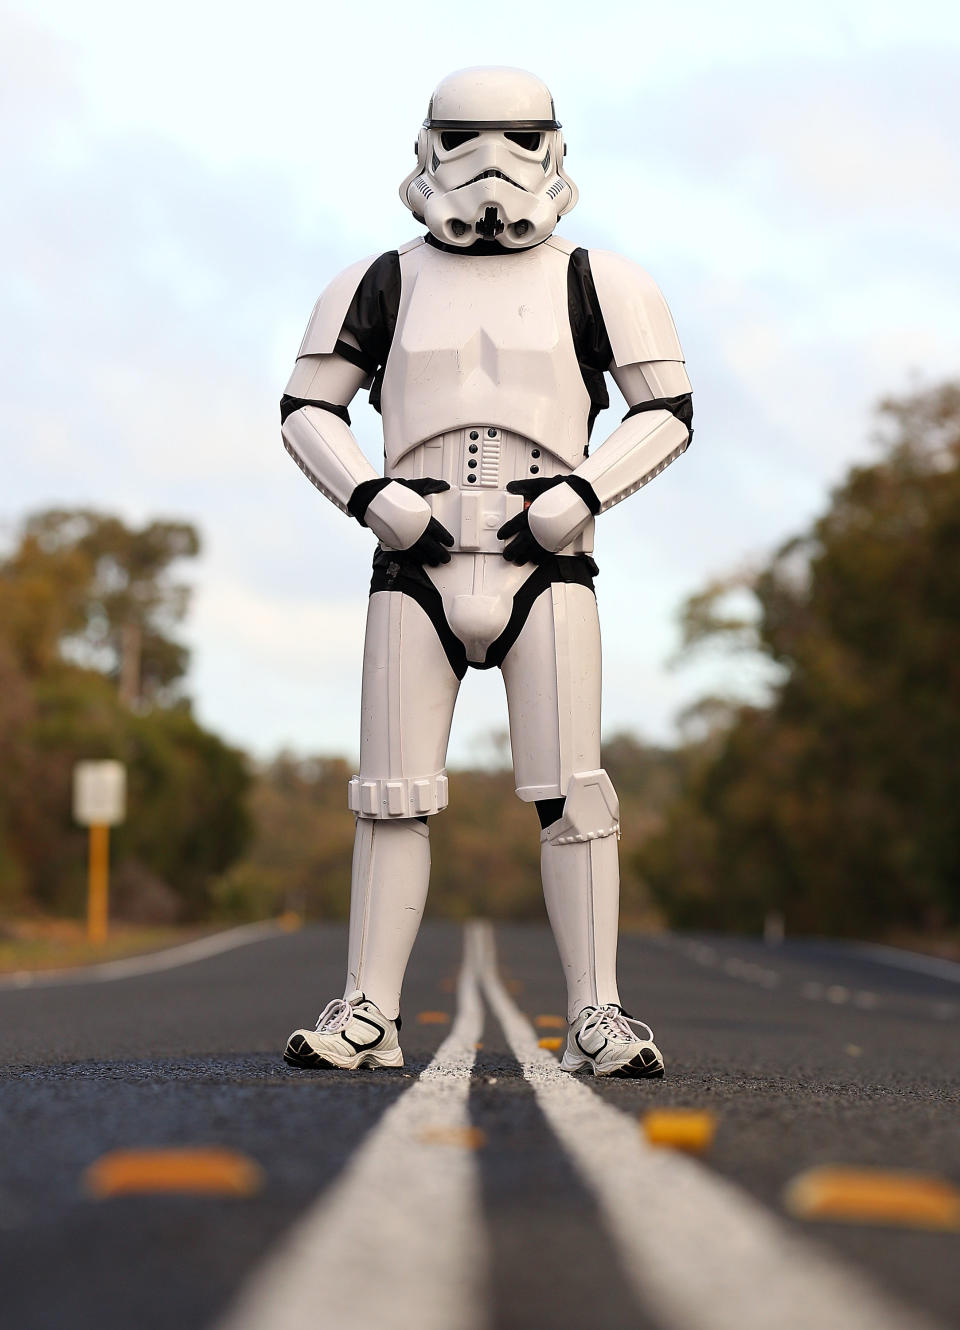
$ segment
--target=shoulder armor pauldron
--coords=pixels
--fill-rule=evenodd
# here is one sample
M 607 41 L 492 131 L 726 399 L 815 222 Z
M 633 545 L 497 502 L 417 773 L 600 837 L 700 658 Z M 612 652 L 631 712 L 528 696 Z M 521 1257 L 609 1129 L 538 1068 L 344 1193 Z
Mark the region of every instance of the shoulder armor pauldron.
M 670 311 L 656 283 L 644 269 L 625 257 L 604 250 L 591 250 L 589 254 L 590 266 L 615 366 L 652 361 L 684 360 L 683 354 Z

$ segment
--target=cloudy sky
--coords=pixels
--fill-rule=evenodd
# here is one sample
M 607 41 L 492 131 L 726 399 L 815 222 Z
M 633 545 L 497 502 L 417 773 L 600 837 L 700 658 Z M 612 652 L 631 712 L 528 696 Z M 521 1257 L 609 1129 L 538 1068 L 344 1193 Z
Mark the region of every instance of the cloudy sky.
M 362 635 L 372 538 L 322 499 L 283 454 L 276 406 L 314 299 L 333 274 L 362 255 L 393 247 L 418 231 L 396 195 L 431 88 L 450 69 L 486 62 L 531 67 L 552 85 L 582 201 L 560 232 L 581 244 L 624 251 L 655 274 L 674 311 L 695 389 L 696 445 L 650 488 L 601 519 L 598 594 L 605 634 L 605 727 L 668 740 L 678 710 L 706 689 L 751 687 L 744 665 L 711 660 L 671 672 L 678 604 L 713 575 L 755 561 L 817 513 L 850 461 L 870 456 L 871 406 L 880 395 L 956 373 L 960 297 L 959 8 L 943 3 L 672 4 L 443 5 L 167 2 L 154 8 L 102 1 L 35 0 L 0 7 L 3 292 L 0 522 L 7 541 L 24 513 L 48 505 L 94 505 L 137 521 L 162 514 L 195 520 L 206 541 L 187 633 L 194 653 L 190 684 L 201 720 L 248 748 L 355 753 Z M 450 757 L 474 761 L 506 719 L 499 674 L 471 672 L 463 686 Z M 359 402 L 353 416 L 363 447 L 378 457 L 378 417 Z M 619 421 L 614 410 L 597 424 L 595 441 Z

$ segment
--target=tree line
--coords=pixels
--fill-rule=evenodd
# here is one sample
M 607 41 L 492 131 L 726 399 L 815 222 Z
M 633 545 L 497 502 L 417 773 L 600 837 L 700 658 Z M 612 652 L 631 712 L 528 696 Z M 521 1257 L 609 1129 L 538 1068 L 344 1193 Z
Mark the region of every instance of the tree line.
M 37 512 L 24 522 L 13 548 L 0 563 L 0 913 L 32 911 L 80 915 L 85 893 L 85 831 L 72 823 L 71 774 L 77 760 L 115 758 L 127 764 L 130 816 L 113 834 L 115 912 L 151 921 L 203 919 L 211 913 L 214 881 L 245 848 L 253 831 L 247 802 L 251 778 L 245 755 L 199 725 L 181 688 L 189 654 L 175 633 L 188 608 L 188 588 L 173 576 L 173 567 L 199 553 L 199 535 L 189 523 L 156 521 L 134 529 L 115 516 L 88 510 Z
M 757 931 L 772 911 L 794 932 L 882 936 L 901 930 L 942 930 L 960 923 L 960 384 L 949 382 L 884 402 L 876 461 L 852 468 L 811 527 L 788 541 L 756 572 L 720 578 L 690 598 L 681 611 L 685 653 L 716 646 L 757 655 L 773 667 L 774 682 L 763 702 L 706 697 L 688 712 L 685 742 L 663 749 L 622 734 L 606 743 L 603 759 L 622 797 L 624 914 L 634 922 L 659 918 L 679 926 Z M 109 513 L 51 510 L 30 516 L 0 566 L 0 909 L 80 913 L 84 886 L 84 833 L 70 822 L 70 775 L 76 759 L 114 757 L 128 764 L 132 815 L 115 835 L 115 906 L 130 918 L 258 918 L 287 908 L 318 918 L 346 918 L 354 821 L 344 805 L 349 768 L 343 758 L 282 755 L 260 766 L 197 723 L 183 689 L 188 653 L 176 635 L 190 598 L 175 572 L 199 551 L 199 535 L 190 523 L 157 520 L 135 529 Z M 450 809 L 432 822 L 433 879 L 429 909 L 450 916 L 541 917 L 538 823 L 532 809 L 516 800 L 507 769 L 453 772 Z
M 714 643 L 761 655 L 780 676 L 767 705 L 742 705 L 705 700 L 703 733 L 680 751 L 681 785 L 659 831 L 641 845 L 636 864 L 669 921 L 679 925 L 744 930 L 758 930 L 767 911 L 777 911 L 793 931 L 881 936 L 899 930 L 936 932 L 960 924 L 960 383 L 948 383 L 883 402 L 879 410 L 878 461 L 851 469 L 811 528 L 786 542 L 758 572 L 718 580 L 688 601 L 682 616 L 686 651 Z M 752 611 L 737 612 L 747 592 Z

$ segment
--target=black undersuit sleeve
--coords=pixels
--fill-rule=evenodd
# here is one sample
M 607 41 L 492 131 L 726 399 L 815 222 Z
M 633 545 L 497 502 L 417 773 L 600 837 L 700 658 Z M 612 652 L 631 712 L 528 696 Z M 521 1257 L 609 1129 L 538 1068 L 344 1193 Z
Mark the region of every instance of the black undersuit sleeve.
M 686 426 L 689 434 L 689 441 L 692 441 L 693 431 L 693 414 L 692 393 L 687 393 L 672 397 L 653 399 L 638 403 L 631 407 L 623 417 L 624 421 L 636 415 L 657 410 L 666 410 Z
M 337 346 L 338 353 L 367 372 L 373 379 L 369 395 L 371 403 L 379 413 L 383 375 L 395 331 L 399 307 L 401 283 L 399 252 L 389 251 L 381 256 L 369 267 L 358 285 L 341 330 L 352 336 L 358 347 L 353 347 L 341 338 Z
M 588 420 L 588 438 L 598 413 L 609 406 L 609 397 L 604 375 L 612 360 L 612 351 L 590 267 L 588 250 L 578 247 L 570 256 L 567 274 L 568 311 L 575 349 L 582 377 L 590 397 L 591 405 Z
M 345 406 L 318 399 L 304 399 L 284 394 L 280 401 L 281 423 L 282 425 L 290 414 L 307 406 L 313 406 L 327 411 L 339 417 L 349 426 L 351 422 L 348 411 Z

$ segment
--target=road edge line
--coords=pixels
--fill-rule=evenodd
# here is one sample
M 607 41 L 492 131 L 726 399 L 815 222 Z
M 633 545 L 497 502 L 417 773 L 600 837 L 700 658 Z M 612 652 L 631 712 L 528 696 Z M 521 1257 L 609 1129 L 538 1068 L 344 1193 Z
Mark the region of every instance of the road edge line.
M 46 970 L 20 971 L 0 975 L 0 991 L 19 991 L 84 983 L 106 982 L 159 972 L 195 962 L 247 945 L 287 933 L 282 925 L 272 920 L 241 925 L 157 951 L 76 967 Z
M 868 958 L 879 964 L 900 970 L 940 979 L 947 982 L 960 984 L 960 963 L 947 958 L 919 953 L 885 944 L 865 942 L 855 942 L 849 945 L 854 954 Z

